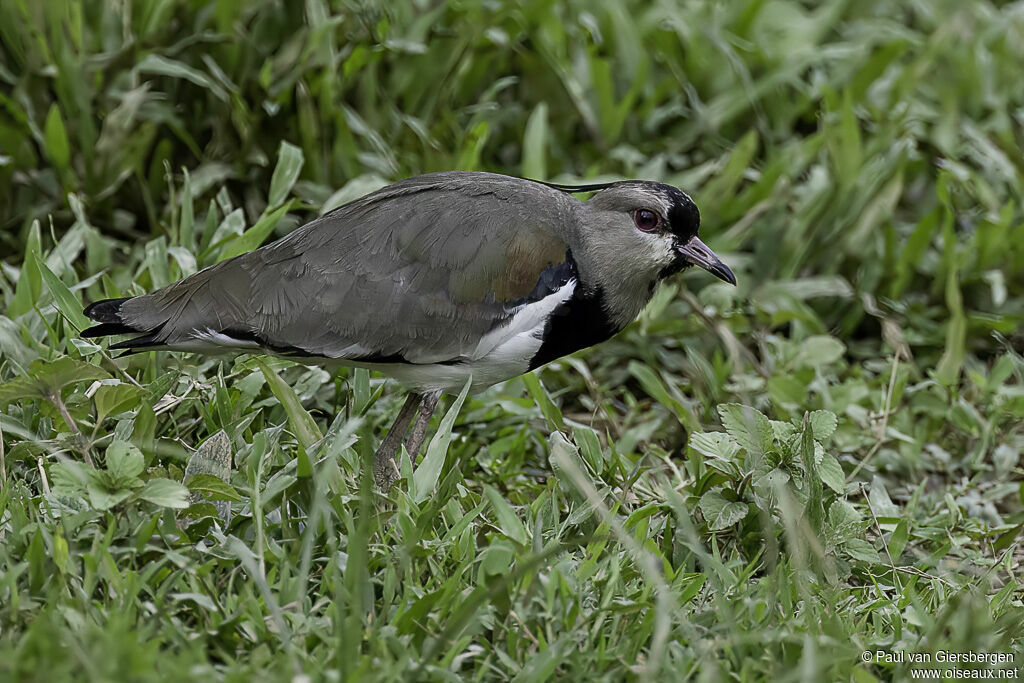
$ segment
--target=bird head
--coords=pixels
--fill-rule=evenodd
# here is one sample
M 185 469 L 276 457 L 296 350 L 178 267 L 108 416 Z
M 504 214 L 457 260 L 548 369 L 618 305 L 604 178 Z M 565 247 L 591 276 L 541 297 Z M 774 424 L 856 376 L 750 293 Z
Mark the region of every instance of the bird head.
M 723 281 L 736 285 L 736 278 L 732 271 L 697 235 L 700 222 L 700 214 L 693 200 L 678 188 L 662 183 L 646 181 L 622 181 L 582 186 L 547 184 L 555 189 L 568 193 L 597 191 L 589 200 L 580 204 L 574 239 L 573 253 L 579 268 L 581 284 L 601 291 L 608 312 L 619 327 L 629 323 L 646 304 L 660 280 L 692 266 L 699 266 Z
M 662 183 L 643 181 L 628 181 L 610 184 L 595 194 L 586 204 L 596 230 L 590 231 L 591 243 L 604 251 L 606 257 L 627 262 L 638 276 L 653 275 L 657 281 L 691 266 L 699 266 L 721 280 L 736 285 L 736 278 L 732 271 L 697 235 L 700 224 L 700 214 L 696 205 L 688 195 L 675 187 Z

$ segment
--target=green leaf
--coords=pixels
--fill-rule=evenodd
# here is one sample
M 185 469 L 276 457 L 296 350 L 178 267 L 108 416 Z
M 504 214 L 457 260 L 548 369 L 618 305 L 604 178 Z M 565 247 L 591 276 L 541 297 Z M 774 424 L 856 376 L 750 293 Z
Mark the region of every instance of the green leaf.
M 713 531 L 722 530 L 732 526 L 744 518 L 749 513 L 749 507 L 746 503 L 729 501 L 717 489 L 706 492 L 700 499 L 699 506 L 708 524 L 709 529 Z
M 802 342 L 797 360 L 799 366 L 813 368 L 826 366 L 836 362 L 843 357 L 846 347 L 841 341 L 830 336 L 819 335 L 809 337 Z
M 818 474 L 822 482 L 839 495 L 845 494 L 845 475 L 841 466 L 837 459 L 828 453 L 824 453 L 820 462 L 817 466 Z
M 84 315 L 82 303 L 75 294 L 49 269 L 45 263 L 40 261 L 37 265 L 41 276 L 54 298 L 58 310 L 71 324 L 77 331 L 81 331 L 90 325 L 90 320 Z
M 550 680 L 558 667 L 564 660 L 568 651 L 574 651 L 577 646 L 570 633 L 563 633 L 551 643 L 527 660 L 526 664 L 512 680 L 512 683 L 527 683 Z
M 868 500 L 871 509 L 875 516 L 880 517 L 900 517 L 900 508 L 893 503 L 882 478 L 876 475 L 872 479 L 869 489 Z
M 212 233 L 208 230 L 204 232 L 203 241 L 205 242 L 208 236 L 210 237 L 210 248 L 222 247 L 226 244 L 242 235 L 245 230 L 246 219 L 243 209 L 236 209 L 227 214 Z
M 522 171 L 523 177 L 532 179 L 543 180 L 547 178 L 546 161 L 548 142 L 547 104 L 542 101 L 536 105 L 526 124 L 524 133 L 522 159 Z
M 12 402 L 32 398 L 40 398 L 51 400 L 66 386 L 86 381 L 111 378 L 108 374 L 100 368 L 87 362 L 72 359 L 68 357 L 62 357 L 54 361 L 38 359 L 31 364 L 27 373 L 0 385 L 0 409 L 4 408 Z
M 50 107 L 44 125 L 44 137 L 47 153 L 58 169 L 62 170 L 67 169 L 70 163 L 70 147 L 64 123 L 58 105 L 55 101 Z
M 130 497 L 134 491 L 130 488 L 116 488 L 112 486 L 107 482 L 100 481 L 93 476 L 87 486 L 88 498 L 90 503 L 94 509 L 103 510 L 108 510 Z
M 451 439 L 451 434 L 454 423 L 460 411 L 471 386 L 472 378 L 469 378 L 458 396 L 441 421 L 438 429 L 430 442 L 425 456 L 422 462 L 413 473 L 413 478 L 410 484 L 410 497 L 417 503 L 421 502 L 427 498 L 435 488 L 445 461 L 447 452 Z
M 66 539 L 62 533 L 58 533 L 53 540 L 53 545 L 52 558 L 59 571 L 63 574 L 67 573 L 69 557 L 69 548 Z
M 724 427 L 731 437 L 743 448 L 752 455 L 762 455 L 771 448 L 774 438 L 774 431 L 770 422 L 767 417 L 755 409 L 741 404 L 733 403 L 718 405 L 718 411 Z
M 192 503 L 187 507 L 178 511 L 177 515 L 179 522 L 179 527 L 182 528 L 205 518 L 216 519 L 220 517 L 220 512 L 215 503 L 207 502 L 201 502 L 197 503 Z M 229 503 L 222 501 L 217 502 L 221 505 L 229 506 Z M 228 525 L 225 521 L 224 526 Z
M 329 197 L 322 205 L 319 213 L 323 214 L 382 188 L 390 183 L 384 178 L 376 173 L 368 173 L 353 178 Z
M 95 470 L 88 465 L 67 459 L 63 459 L 49 467 L 49 475 L 52 485 L 52 491 L 62 495 L 86 498 L 88 495 L 88 488 L 90 481 L 91 473 Z
M 164 478 L 156 478 L 148 480 L 145 485 L 138 493 L 139 498 L 160 506 L 181 509 L 188 507 L 188 489 L 180 483 Z
M 16 319 L 25 313 L 34 309 L 39 299 L 42 289 L 42 281 L 38 266 L 41 259 L 40 253 L 41 245 L 40 224 L 38 220 L 34 220 L 29 230 L 25 250 L 25 256 L 15 288 L 15 296 L 11 301 L 5 314 L 12 319 Z
M 605 463 L 605 459 L 599 438 L 596 431 L 589 427 L 583 426 L 573 427 L 573 440 L 578 447 L 579 453 L 593 471 L 599 473 L 603 471 Z M 558 433 L 553 431 L 552 436 Z
M 943 385 L 950 386 L 958 383 L 966 354 L 967 318 L 963 310 L 962 297 L 959 284 L 958 274 L 955 268 L 950 271 L 946 281 L 946 302 L 950 312 L 949 322 L 946 329 L 946 337 L 944 351 L 936 367 L 936 377 Z M 951 234 L 947 238 L 956 240 Z
M 521 378 L 529 393 L 536 403 L 552 429 L 560 431 L 564 431 L 565 427 L 564 419 L 560 410 L 554 403 L 540 381 L 536 373 L 531 372 L 525 374 Z
M 813 433 L 815 439 L 823 442 L 831 436 L 835 431 L 838 423 L 836 415 L 830 411 L 826 410 L 817 410 L 810 413 L 809 417 Z
M 639 381 L 645 392 L 659 403 L 669 409 L 681 424 L 690 432 L 701 430 L 700 422 L 692 415 L 689 409 L 678 400 L 672 397 L 662 381 L 652 368 L 637 361 L 631 361 L 628 366 L 629 372 Z
M 300 148 L 282 140 L 279 148 L 278 161 L 272 176 L 267 207 L 276 207 L 284 201 L 298 177 L 304 162 L 303 152 Z
M 107 417 L 130 410 L 138 404 L 144 393 L 142 389 L 133 385 L 121 383 L 119 384 L 103 384 L 96 391 L 93 396 L 97 414 L 97 425 Z
M 505 535 L 521 544 L 526 544 L 530 541 L 526 528 L 515 512 L 513 508 L 501 495 L 498 491 L 491 486 L 485 484 L 484 491 L 497 517 L 499 527 Z
M 183 593 L 169 593 L 167 597 L 178 602 L 193 602 L 204 610 L 214 613 L 218 611 L 217 605 L 205 594 L 189 592 Z
M 729 434 L 721 432 L 699 432 L 690 434 L 689 446 L 704 456 L 731 463 L 735 462 L 740 449 L 737 443 Z
M 502 540 L 497 540 L 484 548 L 480 555 L 479 561 L 482 572 L 486 575 L 507 575 L 515 561 L 516 551 L 512 544 Z
M 789 375 L 777 375 L 772 377 L 768 380 L 767 387 L 770 395 L 773 400 L 781 404 L 789 404 L 797 406 L 803 403 L 807 396 L 808 392 L 807 384 L 796 377 Z
M 880 561 L 879 555 L 871 543 L 863 539 L 857 538 L 851 538 L 844 543 L 844 548 L 851 558 L 864 562 L 874 564 Z
M 909 529 L 906 519 L 901 519 L 897 525 L 890 538 L 888 545 L 888 554 L 892 557 L 893 561 L 898 561 L 904 550 L 909 540 Z
M 219 501 L 229 501 L 238 502 L 242 500 L 236 489 L 231 485 L 213 474 L 202 473 L 190 477 L 185 483 L 190 492 L 199 494 L 210 500 Z
M 128 487 L 138 480 L 138 476 L 145 469 L 145 460 L 138 448 L 127 442 L 114 439 L 105 451 L 105 460 L 106 468 L 115 486 L 119 488 Z
M 862 529 L 862 518 L 859 512 L 851 504 L 844 500 L 838 499 L 833 501 L 828 510 L 827 519 L 827 537 L 831 543 L 838 545 L 859 534 Z
M 230 483 L 233 456 L 231 440 L 224 430 L 220 430 L 201 444 L 189 459 L 184 474 L 184 479 L 191 491 L 189 500 L 193 507 L 203 500 L 204 492 L 196 489 L 202 488 L 205 481 L 212 493 L 206 498 L 216 500 L 213 508 L 225 527 L 230 523 L 231 513 L 230 500 L 236 500 L 237 493 Z M 212 476 L 220 484 L 204 479 L 206 475 Z M 304 458 L 308 461 L 304 451 L 300 450 L 300 459 Z M 226 493 L 221 485 L 229 487 L 230 491 Z M 262 379 L 254 373 L 248 377 Z
M 145 246 L 145 264 L 150 276 L 154 288 L 160 288 L 169 284 L 170 278 L 168 266 L 168 262 L 167 241 L 165 236 L 161 236 L 156 239 L 149 241 Z
M 896 276 L 892 282 L 890 294 L 893 298 L 899 298 L 913 277 L 914 271 L 921 263 L 940 223 L 940 210 L 936 209 L 920 220 L 900 251 L 899 257 L 896 263 Z
M 824 516 L 822 480 L 818 464 L 818 454 L 810 425 L 809 415 L 805 413 L 802 429 L 799 439 L 799 452 L 806 476 L 807 490 L 807 500 L 805 506 L 805 511 L 809 522 L 814 530 L 819 530 Z
M 151 52 L 143 58 L 139 63 L 135 65 L 135 70 L 139 72 L 165 76 L 187 80 L 214 94 L 218 99 L 228 101 L 228 94 L 219 84 L 204 73 L 193 68 L 181 62 Z
M 6 408 L 10 403 L 33 398 L 49 398 L 38 387 L 38 383 L 28 376 L 20 376 L 0 385 L 0 409 Z
M 583 473 L 587 473 L 587 465 L 581 456 L 577 447 L 566 439 L 560 431 L 553 431 L 548 438 L 549 451 L 548 456 L 548 462 L 562 492 L 574 501 L 581 502 L 585 500 L 563 462 Z
M 192 251 L 196 249 L 195 238 L 195 227 L 194 200 L 190 175 L 188 169 L 182 168 L 184 178 L 183 182 L 178 231 L 178 244 L 188 250 Z
M 272 392 L 284 408 L 291 429 L 296 438 L 306 451 L 323 438 L 314 420 L 302 406 L 298 397 L 292 388 L 271 368 L 263 360 L 258 358 L 256 363 L 260 368 L 270 387 Z
M 220 430 L 201 444 L 189 459 L 185 472 L 186 480 L 197 474 L 210 474 L 224 481 L 228 481 L 231 475 L 232 461 L 232 454 L 231 441 L 224 430 Z
M 217 258 L 219 262 L 248 252 L 260 247 L 274 229 L 282 217 L 291 206 L 291 201 L 264 215 L 252 227 L 233 239 L 224 246 Z

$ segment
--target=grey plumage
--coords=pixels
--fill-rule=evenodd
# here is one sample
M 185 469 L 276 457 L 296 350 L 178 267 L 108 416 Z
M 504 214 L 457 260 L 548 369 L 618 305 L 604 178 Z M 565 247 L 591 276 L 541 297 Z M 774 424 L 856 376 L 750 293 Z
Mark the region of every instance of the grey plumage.
M 441 173 L 404 180 L 342 207 L 303 226 L 277 242 L 206 269 L 171 286 L 121 303 L 118 322 L 148 335 L 145 343 L 184 347 L 196 346 L 195 332 L 232 333 L 242 339 L 258 339 L 272 350 L 342 359 L 402 358 L 413 363 L 451 361 L 472 353 L 481 336 L 509 315 L 505 303 L 530 293 L 545 267 L 563 260 L 568 247 L 559 234 L 562 224 L 575 219 L 572 197 L 541 184 L 524 181 L 508 184 L 502 176 L 474 173 Z M 495 213 L 505 217 L 501 224 L 493 222 Z
M 695 237 L 700 217 L 691 199 L 673 186 L 631 181 L 573 188 L 488 173 L 447 171 L 403 180 L 332 211 L 267 246 L 209 267 L 179 282 L 144 296 L 96 302 L 85 313 L 101 324 L 86 331 L 85 336 L 133 333 L 138 336 L 111 346 L 116 349 L 165 348 L 196 351 L 253 350 L 380 369 L 421 390 L 457 390 L 471 376 L 476 390 L 605 339 L 629 324 L 649 300 L 659 279 L 694 262 L 732 282 L 732 273 Z M 657 216 L 657 229 L 636 229 L 634 216 L 641 208 Z M 568 192 L 583 189 L 599 190 L 588 202 L 580 202 Z
M 144 296 L 95 302 L 84 313 L 99 324 L 83 332 L 83 336 L 136 335 L 111 347 L 130 351 L 157 348 L 196 351 L 253 350 L 315 361 L 368 367 L 387 372 L 414 390 L 375 457 L 376 482 L 385 490 L 397 478 L 396 453 L 407 431 L 413 431 L 405 445 L 412 454 L 419 450 L 440 392 L 460 390 L 469 379 L 476 391 L 613 336 L 631 322 L 649 300 L 661 278 L 694 264 L 735 285 L 733 272 L 696 237 L 700 215 L 691 199 L 677 188 L 658 183 L 629 181 L 589 186 L 560 186 L 487 173 L 451 172 L 421 176 L 398 182 L 328 213 L 267 246 L 209 267 L 179 282 Z M 587 203 L 570 196 L 577 191 L 597 191 Z

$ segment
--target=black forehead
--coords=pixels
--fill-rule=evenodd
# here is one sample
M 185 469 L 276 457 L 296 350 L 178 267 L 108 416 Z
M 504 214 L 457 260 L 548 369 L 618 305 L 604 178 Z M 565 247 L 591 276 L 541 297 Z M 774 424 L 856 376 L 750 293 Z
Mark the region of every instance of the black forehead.
M 697 234 L 700 223 L 700 214 L 696 205 L 689 196 L 677 188 L 667 184 L 655 182 L 640 183 L 649 191 L 665 200 L 669 207 L 667 217 L 669 224 L 669 231 L 681 237 L 689 238 Z

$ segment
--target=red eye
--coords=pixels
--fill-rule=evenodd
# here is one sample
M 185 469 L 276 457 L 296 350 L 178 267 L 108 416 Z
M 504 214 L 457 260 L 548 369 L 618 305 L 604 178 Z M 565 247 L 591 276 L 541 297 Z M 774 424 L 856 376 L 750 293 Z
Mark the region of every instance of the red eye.
M 653 232 L 657 230 L 661 224 L 661 220 L 659 215 L 653 211 L 646 209 L 637 209 L 633 215 L 635 224 L 638 229 L 645 232 Z

